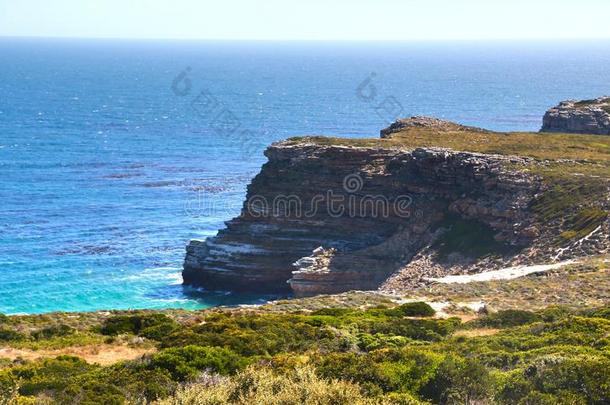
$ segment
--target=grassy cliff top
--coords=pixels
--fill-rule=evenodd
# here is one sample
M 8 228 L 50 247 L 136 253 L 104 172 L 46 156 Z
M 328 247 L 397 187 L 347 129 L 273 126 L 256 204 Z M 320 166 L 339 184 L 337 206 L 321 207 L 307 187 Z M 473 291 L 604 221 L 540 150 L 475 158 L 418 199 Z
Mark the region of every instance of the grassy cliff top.
M 554 160 L 565 159 L 610 164 L 610 137 L 593 135 L 520 132 L 505 133 L 488 131 L 461 129 L 415 128 L 404 128 L 383 139 L 377 138 L 354 139 L 318 136 L 295 137 L 287 140 L 285 144 L 313 143 L 321 145 L 338 145 L 360 147 L 373 147 L 411 149 L 422 147 L 439 147 L 462 151 L 507 155 L 514 155 L 546 160 Z
M 546 185 L 546 190 L 531 207 L 543 223 L 564 223 L 561 237 L 557 239 L 557 245 L 563 246 L 586 236 L 606 221 L 610 214 L 606 208 L 608 199 L 608 185 L 610 178 L 610 137 L 599 135 L 518 132 L 502 133 L 467 127 L 451 123 L 434 121 L 436 127 L 425 127 L 409 126 L 392 130 L 386 138 L 352 139 L 315 136 L 292 138 L 282 144 L 287 145 L 309 144 L 361 147 L 395 148 L 409 150 L 424 147 L 440 147 L 458 151 L 534 158 L 539 160 L 533 164 L 512 163 L 506 162 L 505 166 L 509 169 L 539 176 Z M 405 120 L 406 125 L 410 125 L 409 120 Z

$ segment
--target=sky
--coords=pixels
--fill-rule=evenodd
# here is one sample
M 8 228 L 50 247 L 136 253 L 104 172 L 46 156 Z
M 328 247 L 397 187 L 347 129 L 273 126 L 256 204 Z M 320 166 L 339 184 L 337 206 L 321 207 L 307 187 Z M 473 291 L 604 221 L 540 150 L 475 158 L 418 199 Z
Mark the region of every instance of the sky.
M 181 39 L 317 40 L 430 40 L 555 39 L 610 38 L 610 1 L 605 0 L 330 0 L 52 0 L 0 0 L 0 36 Z

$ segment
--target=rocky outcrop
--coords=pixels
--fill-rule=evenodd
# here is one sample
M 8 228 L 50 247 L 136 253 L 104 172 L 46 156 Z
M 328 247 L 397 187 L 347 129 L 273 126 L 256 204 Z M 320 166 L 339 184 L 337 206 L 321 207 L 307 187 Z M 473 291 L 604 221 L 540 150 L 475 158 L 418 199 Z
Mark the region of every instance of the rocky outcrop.
M 452 216 L 471 223 L 474 229 L 486 229 L 482 237 L 493 239 L 493 243 L 509 248 L 502 251 L 518 251 L 528 247 L 539 234 L 534 231 L 536 222 L 526 208 L 541 187 L 537 178 L 519 171 L 505 170 L 506 164 L 527 165 L 530 160 L 523 158 L 460 152 L 437 148 L 406 150 L 288 142 L 275 143 L 265 151 L 269 160 L 250 184 L 241 216 L 228 222 L 218 235 L 205 241 L 194 240 L 188 245 L 183 274 L 185 283 L 212 289 L 258 292 L 293 292 L 298 295 L 339 292 L 354 289 L 373 289 L 379 287 L 389 276 L 408 263 L 423 248 L 431 245 L 445 229 L 444 225 Z M 514 259 L 512 252 L 502 263 Z
M 570 100 L 561 102 L 559 105 L 548 110 L 544 116 L 541 132 L 551 132 L 574 133 L 606 135 L 610 135 L 610 97 L 602 97 L 597 99 L 578 101 Z
M 394 122 L 389 126 L 381 130 L 380 133 L 381 138 L 386 138 L 391 137 L 392 134 L 411 128 L 424 128 L 445 131 L 445 132 L 454 131 L 466 131 L 487 132 L 486 130 L 479 128 L 461 125 L 453 122 L 425 116 L 415 116 L 405 119 L 400 119 Z

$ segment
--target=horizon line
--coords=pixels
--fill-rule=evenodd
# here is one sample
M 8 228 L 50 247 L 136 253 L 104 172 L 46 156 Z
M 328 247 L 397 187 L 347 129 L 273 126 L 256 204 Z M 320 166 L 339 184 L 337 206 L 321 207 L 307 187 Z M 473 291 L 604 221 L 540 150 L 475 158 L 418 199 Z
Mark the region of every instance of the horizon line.
M 610 41 L 610 36 L 606 37 L 543 37 L 521 38 L 421 38 L 399 39 L 357 39 L 339 38 L 335 39 L 309 38 L 210 38 L 184 37 L 130 37 L 108 36 L 93 36 L 29 35 L 4 35 L 0 34 L 0 39 L 43 39 L 86 40 L 149 41 L 205 41 L 234 42 L 520 42 L 571 41 Z

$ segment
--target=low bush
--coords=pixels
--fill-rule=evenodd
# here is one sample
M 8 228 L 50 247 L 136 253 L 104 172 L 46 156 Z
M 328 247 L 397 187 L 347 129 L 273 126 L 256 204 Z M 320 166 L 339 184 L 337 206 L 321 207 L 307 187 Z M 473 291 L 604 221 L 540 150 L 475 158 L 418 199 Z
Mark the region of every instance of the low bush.
M 604 318 L 610 320 L 610 307 L 606 307 L 604 308 L 603 308 L 593 311 L 590 312 L 589 316 L 594 317 Z
M 178 325 L 175 321 L 164 314 L 156 313 L 158 314 L 115 315 L 105 320 L 100 330 L 103 335 L 116 335 L 125 333 L 129 333 L 138 335 L 142 332 L 146 333 L 151 336 L 163 336 L 162 330 L 167 331 L 177 329 Z
M 206 370 L 221 374 L 230 374 L 243 367 L 247 363 L 244 359 L 229 349 L 216 347 L 185 346 L 185 347 L 166 349 L 152 356 L 149 364 L 149 368 L 167 370 L 173 378 L 178 381 L 184 381 L 195 378 L 200 372 Z
M 75 329 L 67 325 L 62 324 L 56 325 L 51 326 L 32 332 L 31 335 L 35 340 L 39 340 L 50 339 L 56 337 L 60 337 L 67 336 L 75 332 Z
M 70 385 L 74 378 L 85 374 L 99 367 L 90 365 L 80 358 L 72 356 L 60 356 L 54 359 L 44 359 L 9 369 L 0 374 L 0 384 L 4 385 L 11 380 L 16 380 L 20 381 L 19 393 L 23 395 L 35 395 L 39 393 L 47 391 L 60 392 Z
M 610 366 L 610 361 L 607 357 L 584 356 L 570 357 L 567 353 L 563 355 L 550 355 L 539 358 L 523 369 L 517 371 L 507 378 L 498 394 L 498 398 L 502 403 L 509 404 L 517 403 L 522 404 L 546 403 L 569 404 L 607 404 L 610 398 L 610 375 L 607 370 Z
M 448 356 L 438 367 L 429 382 L 421 389 L 421 393 L 424 397 L 436 403 L 443 404 L 472 404 L 490 397 L 492 391 L 493 383 L 488 370 L 484 365 L 473 359 L 465 359 L 453 356 Z
M 122 405 L 126 402 L 124 392 L 115 385 L 92 381 L 85 384 L 73 384 L 67 387 L 58 395 L 59 403 L 86 405 L 97 405 L 101 404 L 108 405 Z
M 403 304 L 391 309 L 385 311 L 387 313 L 394 316 L 426 317 L 430 317 L 435 315 L 435 310 L 428 304 L 424 302 L 412 302 Z
M 496 328 L 501 328 L 512 327 L 540 321 L 542 320 L 542 315 L 533 312 L 521 310 L 503 310 L 483 317 L 476 322 L 482 326 Z
M 348 404 L 354 405 L 383 404 L 383 402 L 364 397 L 358 385 L 346 381 L 322 379 L 317 376 L 314 369 L 308 367 L 304 368 L 298 368 L 285 375 L 277 374 L 266 368 L 257 368 L 251 367 L 232 378 L 221 380 L 215 384 L 197 384 L 184 387 L 178 390 L 175 396 L 158 402 L 157 405 L 213 405 L 222 404 L 245 405 L 257 404 L 274 405 L 325 405 Z M 415 405 L 419 402 L 411 397 L 410 402 L 391 402 L 396 404 L 401 403 Z
M 20 340 L 25 339 L 25 335 L 14 330 L 4 327 L 0 327 L 0 341 L 8 342 L 12 341 L 16 341 Z
M 316 362 L 316 367 L 321 376 L 328 378 L 344 379 L 358 383 L 370 395 L 378 395 L 389 392 L 409 392 L 413 394 L 431 378 L 442 357 L 424 350 L 418 350 L 410 348 L 402 349 L 387 349 L 375 351 L 367 354 L 349 353 L 333 353 L 323 357 Z

